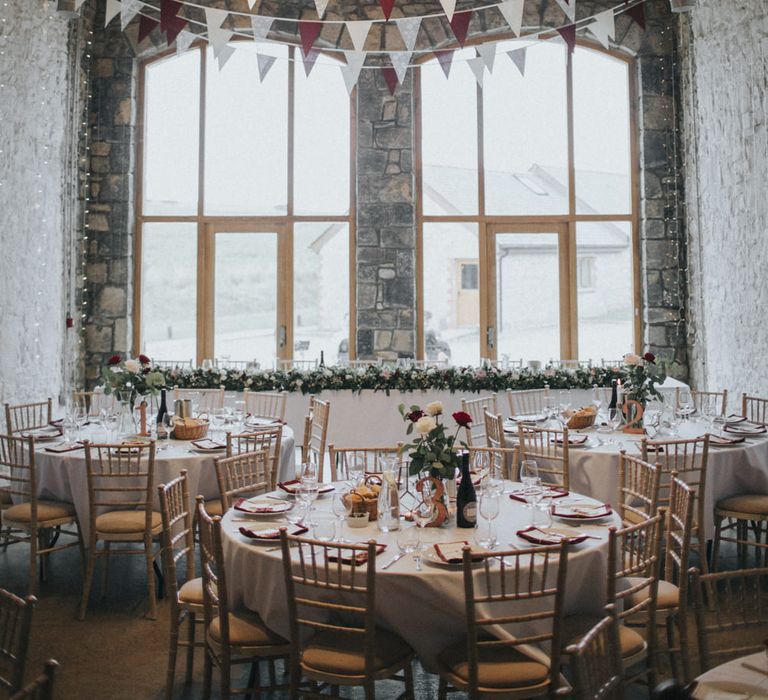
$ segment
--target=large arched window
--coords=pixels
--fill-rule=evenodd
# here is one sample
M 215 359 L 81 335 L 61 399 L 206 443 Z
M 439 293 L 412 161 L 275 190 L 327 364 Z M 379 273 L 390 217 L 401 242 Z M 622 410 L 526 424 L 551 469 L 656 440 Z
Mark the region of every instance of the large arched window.
M 480 358 L 525 360 L 617 358 L 635 347 L 639 326 L 635 233 L 637 208 L 629 62 L 620 56 L 578 45 L 570 57 L 562 42 L 499 41 L 492 74 L 485 72 L 482 89 L 463 61 L 476 55 L 474 47 L 456 51 L 448 81 L 435 58 L 423 64 L 417 78 L 420 175 L 418 180 L 419 348 L 427 360 L 449 355 L 453 364 L 476 364 Z
M 165 361 L 215 357 L 232 363 L 256 360 L 269 367 L 275 358 L 316 359 L 323 353 L 330 364 L 348 351 L 348 338 L 354 338 L 350 308 L 351 211 L 350 102 L 335 60 L 320 55 L 309 78 L 289 46 L 234 42 L 235 52 L 220 72 L 209 48 L 201 47 L 150 61 L 142 66 L 140 96 L 142 123 L 138 168 L 134 350 Z M 259 53 L 263 70 L 268 55 L 276 59 L 261 82 Z

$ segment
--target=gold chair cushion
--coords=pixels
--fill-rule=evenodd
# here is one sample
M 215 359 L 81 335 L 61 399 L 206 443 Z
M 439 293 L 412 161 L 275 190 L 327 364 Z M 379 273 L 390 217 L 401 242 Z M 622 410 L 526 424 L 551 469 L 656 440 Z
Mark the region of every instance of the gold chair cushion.
M 587 615 L 567 615 L 563 621 L 563 634 L 565 641 L 564 647 L 579 643 L 581 638 L 593 627 L 600 622 L 601 618 Z M 643 650 L 646 646 L 643 637 L 633 629 L 621 624 L 619 628 L 619 641 L 622 658 L 632 657 Z
M 665 609 L 674 608 L 679 605 L 679 588 L 671 582 L 660 580 L 658 581 L 657 606 L 658 609 Z M 628 597 L 628 605 L 633 606 L 638 604 L 647 597 L 647 591 L 642 589 Z M 626 577 L 623 579 L 629 587 L 639 583 L 644 579 L 633 577 Z
M 259 615 L 247 610 L 242 610 L 234 614 L 230 612 L 228 615 L 230 644 L 234 646 L 274 646 L 287 645 L 288 641 L 265 626 Z M 216 643 L 222 643 L 220 623 L 218 615 L 211 623 L 209 627 L 210 636 Z
M 207 499 L 205 502 L 205 509 L 209 516 L 213 517 L 218 516 L 223 516 L 223 510 L 222 503 L 220 499 L 219 499 L 208 501 Z
M 193 604 L 202 606 L 204 603 L 202 578 L 198 577 L 185 582 L 178 591 L 178 598 L 181 602 Z
M 40 500 L 37 507 L 37 518 L 39 524 L 47 521 L 51 521 L 74 517 L 75 515 L 74 505 L 66 503 Z M 2 511 L 2 517 L 4 521 L 31 522 L 31 503 L 28 502 L 11 506 Z
M 145 511 L 141 510 L 119 510 L 104 513 L 98 516 L 95 521 L 96 530 L 101 533 L 112 534 L 122 534 L 143 533 L 145 526 Z M 153 511 L 151 514 L 151 528 L 153 532 L 162 528 L 161 513 Z
M 624 512 L 624 520 L 631 525 L 636 525 L 646 521 L 650 517 L 633 511 L 628 510 Z
M 550 667 L 523 654 L 513 647 L 488 647 L 478 646 L 478 682 L 481 687 L 494 688 L 519 688 L 539 685 L 547 681 Z M 469 683 L 469 667 L 466 640 L 442 650 L 437 658 L 443 668 L 466 683 Z
M 303 648 L 301 662 L 303 667 L 332 675 L 349 676 L 364 675 L 366 671 L 363 644 L 363 635 L 340 634 L 323 631 L 310 638 Z M 397 635 L 389 631 L 377 628 L 375 633 L 374 672 L 394 666 L 408 658 L 414 651 Z
M 723 499 L 716 504 L 716 508 L 719 510 L 744 513 L 768 516 L 768 495 L 760 494 L 744 494 Z

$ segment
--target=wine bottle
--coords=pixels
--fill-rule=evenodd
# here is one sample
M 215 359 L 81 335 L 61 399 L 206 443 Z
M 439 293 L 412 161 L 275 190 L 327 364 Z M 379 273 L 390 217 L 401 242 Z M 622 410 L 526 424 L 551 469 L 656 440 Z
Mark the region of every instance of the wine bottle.
M 617 388 L 616 381 L 612 381 L 612 388 L 611 399 L 609 404 L 608 409 L 615 409 L 617 405 Z
M 469 467 L 469 456 L 468 452 L 464 452 L 462 456 L 461 477 L 461 482 L 458 488 L 456 500 L 457 507 L 456 511 L 457 521 L 457 526 L 463 528 L 475 528 L 477 520 L 477 498 L 475 489 L 473 485 Z
M 166 399 L 166 390 L 161 388 L 161 396 L 159 408 L 158 413 L 156 418 L 156 422 L 158 425 L 162 424 L 163 418 L 168 412 L 167 408 Z
M 320 365 L 321 367 L 325 366 L 324 357 L 324 352 L 325 351 L 321 350 L 320 355 Z

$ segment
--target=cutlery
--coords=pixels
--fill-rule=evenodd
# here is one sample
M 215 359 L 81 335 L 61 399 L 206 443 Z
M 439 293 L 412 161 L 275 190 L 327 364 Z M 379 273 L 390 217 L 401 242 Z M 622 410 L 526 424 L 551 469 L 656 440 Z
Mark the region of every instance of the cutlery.
M 741 665 L 743 667 L 754 672 L 756 672 L 765 676 L 768 676 L 768 670 L 758 667 L 753 665 L 748 662 L 742 662 Z
M 600 540 L 601 538 L 597 536 L 585 534 L 578 533 L 568 534 L 554 530 L 549 529 L 535 528 L 535 530 L 547 536 L 553 537 L 557 537 L 561 539 L 569 539 L 572 537 L 584 537 L 584 538 Z
M 422 571 L 422 558 L 421 554 L 417 554 L 419 555 L 414 556 L 416 571 Z
M 383 570 L 388 568 L 395 563 L 401 559 L 405 556 L 405 553 L 399 553 L 396 555 L 382 566 L 381 569 Z

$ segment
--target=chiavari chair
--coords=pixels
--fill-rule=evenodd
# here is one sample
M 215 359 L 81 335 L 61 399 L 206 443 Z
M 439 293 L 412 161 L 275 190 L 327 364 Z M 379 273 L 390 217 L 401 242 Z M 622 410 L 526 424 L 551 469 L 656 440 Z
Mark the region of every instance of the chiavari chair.
M 22 688 L 27 656 L 34 607 L 37 601 L 35 597 L 30 595 L 23 599 L 5 590 L 0 587 L 0 688 L 11 694 L 15 693 Z
M 243 452 L 234 456 L 216 459 L 215 466 L 220 493 L 222 513 L 226 513 L 238 497 L 255 495 L 265 493 L 271 488 L 270 465 L 269 453 L 265 450 Z
M 194 362 L 192 359 L 186 360 L 175 360 L 153 359 L 151 363 L 152 366 L 161 369 L 169 370 L 178 369 L 185 369 L 192 370 L 194 366 Z
M 405 682 L 405 697 L 413 699 L 412 661 L 415 654 L 408 644 L 394 633 L 376 625 L 376 542 L 372 540 L 364 544 L 344 544 L 325 542 L 290 535 L 282 528 L 281 542 L 291 644 L 290 667 L 291 697 L 323 698 L 316 684 L 326 683 L 332 686 L 363 686 L 366 698 L 375 698 L 375 681 L 392 677 Z M 312 681 L 312 689 L 298 691 L 302 677 Z
M 520 390 L 506 390 L 511 416 L 530 415 L 541 413 L 544 409 L 546 401 L 549 396 L 549 387 L 540 389 Z
M 15 405 L 5 403 L 6 429 L 8 435 L 13 435 L 20 432 L 45 427 L 52 421 L 52 401 L 49 397 L 46 401 Z
M 186 399 L 192 400 L 195 410 L 200 414 L 209 414 L 216 409 L 224 409 L 225 392 L 223 388 L 208 388 L 204 389 L 184 388 L 174 388 L 172 395 L 172 401 Z
M 444 699 L 450 690 L 466 691 L 472 699 L 494 694 L 506 697 L 554 697 L 561 687 L 560 664 L 562 641 L 562 625 L 566 585 L 568 550 L 564 540 L 558 545 L 520 550 L 473 552 L 467 545 L 463 551 L 466 639 L 443 649 L 436 658 L 440 677 L 439 698 Z M 548 663 L 525 652 L 528 645 L 550 645 Z M 501 625 L 515 632 L 502 639 L 493 631 Z M 528 601 L 535 602 L 537 611 L 533 613 L 523 609 Z M 528 627 L 535 620 L 535 630 Z
M 281 359 L 277 361 L 277 369 L 286 371 L 289 370 L 295 370 L 310 371 L 316 369 L 318 366 L 318 360 L 293 360 L 291 359 L 287 360 Z
M 379 474 L 384 471 L 384 467 L 387 461 L 394 462 L 398 472 L 404 462 L 404 457 L 401 453 L 402 442 L 394 446 L 382 447 L 336 447 L 333 443 L 328 446 L 331 475 L 331 481 L 349 480 L 350 476 L 350 467 L 356 463 L 362 464 L 364 474 Z
M 620 450 L 619 471 L 618 513 L 624 525 L 636 524 L 654 516 L 658 505 L 660 482 L 660 468 L 640 458 L 627 455 L 624 449 Z
M 226 456 L 229 457 L 251 451 L 266 451 L 268 455 L 268 471 L 270 488 L 275 489 L 280 467 L 283 427 L 282 424 L 251 430 L 245 433 L 233 434 L 227 433 L 226 444 Z M 215 514 L 208 508 L 209 514 Z
M 566 650 L 569 658 L 569 664 L 573 675 L 572 694 L 575 700 L 621 700 L 624 696 L 622 662 L 619 641 L 619 626 L 615 606 L 609 604 L 606 608 L 606 616 L 595 625 L 577 644 L 569 646 Z
M 519 454 L 520 460 L 535 460 L 542 483 L 569 490 L 570 486 L 569 463 L 569 433 L 567 427 L 561 430 L 536 427 L 518 424 L 519 448 Z
M 267 689 L 260 686 L 259 671 L 259 661 L 287 658 L 291 652 L 291 646 L 288 641 L 268 628 L 257 614 L 244 608 L 232 609 L 229 600 L 221 531 L 221 519 L 217 516 L 212 517 L 206 512 L 204 498 L 197 496 L 197 517 L 200 536 L 200 556 L 202 572 L 205 630 L 205 664 L 203 697 L 210 698 L 213 667 L 218 667 L 220 674 L 220 697 L 226 699 L 235 694 L 251 695 Z M 247 689 L 232 687 L 232 666 L 251 665 L 251 672 Z
M 703 391 L 690 389 L 689 392 L 693 401 L 693 406 L 699 415 L 704 415 L 711 414 L 725 417 L 727 414 L 727 403 L 728 391 Z M 680 396 L 681 391 L 678 387 L 675 391 L 675 406 L 678 410 L 681 406 Z
M 750 396 L 745 393 L 742 396 L 742 410 L 741 414 L 746 417 L 749 421 L 759 424 L 768 425 L 768 399 Z
M 472 422 L 466 430 L 466 440 L 468 445 L 482 446 L 486 444 L 486 438 L 484 414 L 486 410 L 493 415 L 498 415 L 497 394 L 486 395 L 475 399 L 461 399 L 461 410 L 469 414 L 472 418 Z
M 59 667 L 58 661 L 50 658 L 45 664 L 42 672 L 38 677 L 16 693 L 10 696 L 10 700 L 53 700 L 53 693 L 55 681 L 55 676 Z
M 330 411 L 330 402 L 321 400 L 313 396 L 310 399 L 308 414 L 305 418 L 303 442 L 301 452 L 301 463 L 304 464 L 314 460 L 318 467 L 318 480 L 323 481 L 323 476 Z
M 504 430 L 503 426 L 504 422 L 501 414 L 493 414 L 484 408 L 483 414 L 486 442 L 486 447 L 497 448 L 501 448 L 505 447 Z
M 85 619 L 95 566 L 97 558 L 103 558 L 102 579 L 102 598 L 106 593 L 108 567 L 112 543 L 139 543 L 141 547 L 115 550 L 116 555 L 142 555 L 145 559 L 149 606 L 148 617 L 155 620 L 157 610 L 155 584 L 153 573 L 156 555 L 153 542 L 160 536 L 162 529 L 162 515 L 153 509 L 153 480 L 155 461 L 155 443 L 137 445 L 111 444 L 96 444 L 84 441 L 89 504 L 89 523 L 87 564 L 79 613 L 79 620 Z M 103 548 L 98 548 L 99 541 L 103 543 Z
M 276 420 L 284 421 L 287 401 L 287 392 L 258 392 L 243 390 L 243 396 L 245 411 L 252 416 L 263 418 L 270 418 Z
M 490 467 L 505 480 L 511 480 L 513 477 L 513 472 L 518 462 L 518 447 L 483 447 L 471 446 L 466 448 L 469 454 L 470 466 L 477 471 L 480 465 Z

